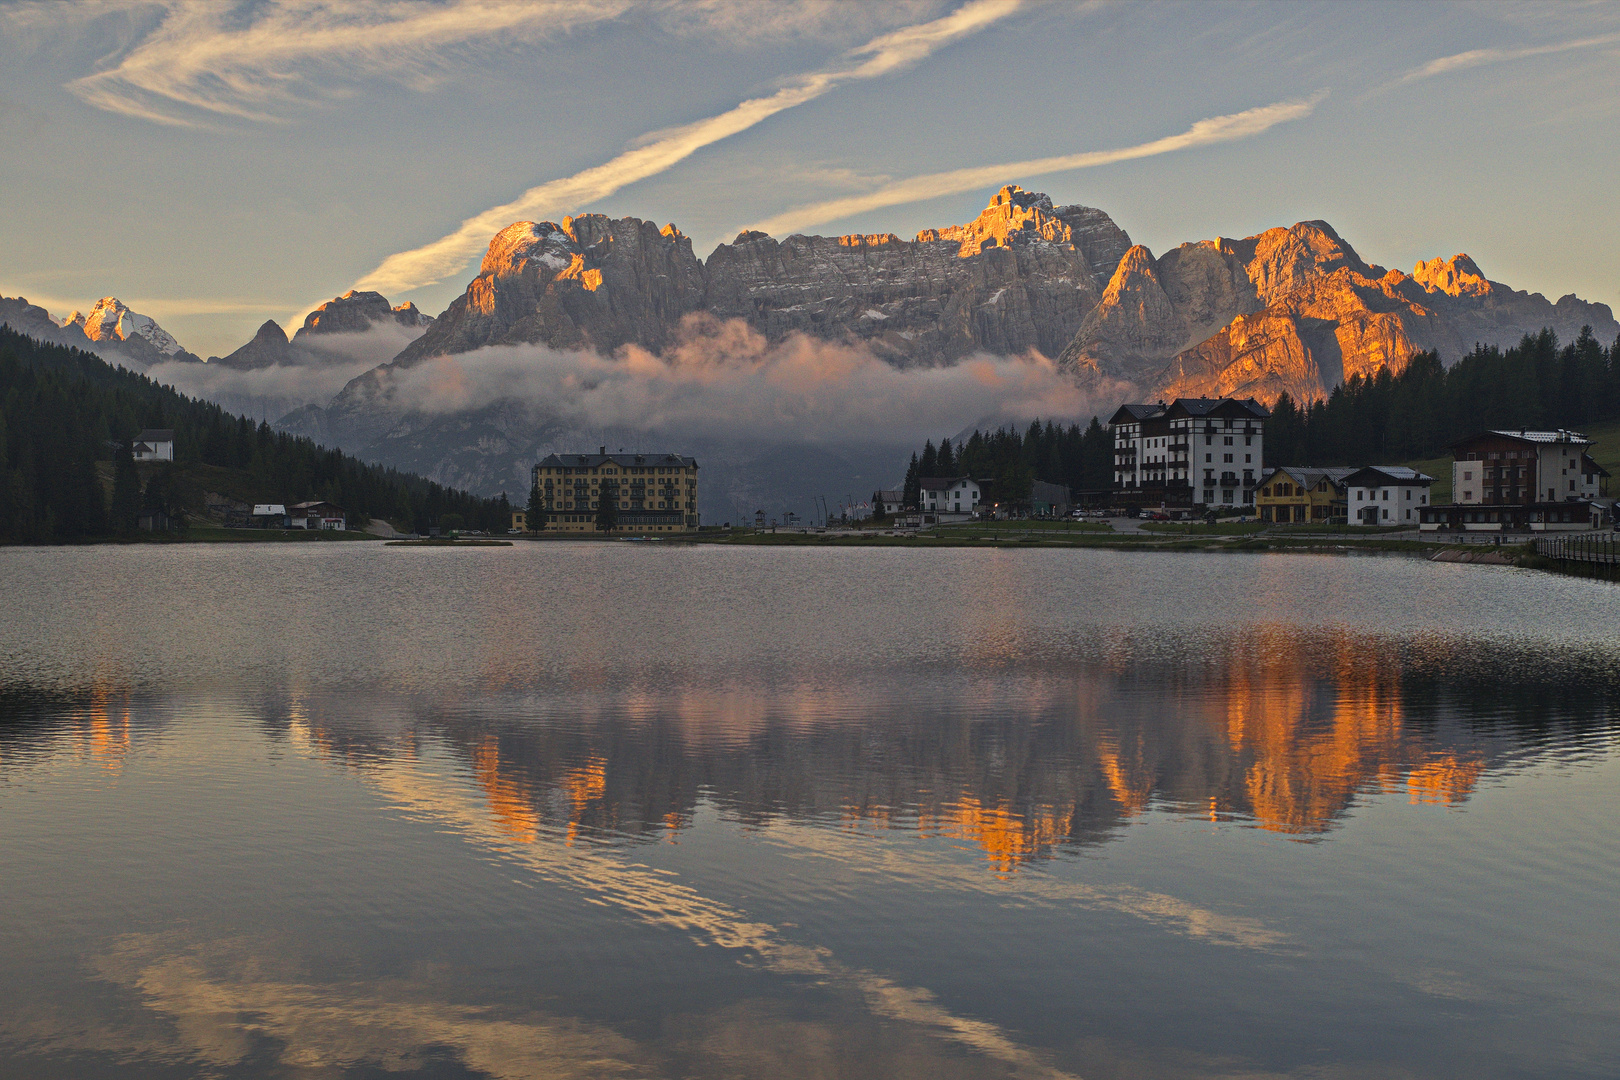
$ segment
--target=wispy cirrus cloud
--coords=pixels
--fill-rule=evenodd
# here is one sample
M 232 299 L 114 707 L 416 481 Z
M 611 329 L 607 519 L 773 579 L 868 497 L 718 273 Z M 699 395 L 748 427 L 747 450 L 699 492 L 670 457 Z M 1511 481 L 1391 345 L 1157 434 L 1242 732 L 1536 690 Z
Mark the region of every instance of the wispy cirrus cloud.
M 884 34 L 845 54 L 838 65 L 792 78 L 771 95 L 745 100 L 726 112 L 666 131 L 599 166 L 528 189 L 516 199 L 464 220 L 455 231 L 429 244 L 390 256 L 355 286 L 393 294 L 433 284 L 458 271 L 485 249 L 491 236 L 513 221 L 558 215 L 607 196 L 632 183 L 662 173 L 704 147 L 748 129 L 773 116 L 816 99 L 849 82 L 872 79 L 896 73 L 921 61 L 940 49 L 971 36 L 1016 11 L 1021 0 L 973 0 L 941 18 Z
M 1404 74 L 1398 82 L 1405 84 L 1483 66 L 1564 53 L 1620 43 L 1620 32 L 1543 45 L 1511 49 L 1495 48 L 1475 49 L 1435 59 Z
M 1199 120 L 1181 133 L 1130 147 L 967 168 L 913 177 L 890 183 L 864 193 L 796 207 L 749 227 L 755 230 L 780 235 L 873 210 L 1006 183 L 1013 179 L 1096 167 L 1256 136 L 1278 125 L 1309 116 L 1325 95 L 1319 94 L 1307 100 L 1279 102 L 1238 113 Z
M 418 85 L 431 83 L 471 50 L 558 35 L 623 14 L 628 0 L 549 0 L 545 3 L 513 3 L 508 0 L 454 0 L 441 4 L 402 3 L 395 0 L 277 0 L 249 10 L 206 0 L 176 0 L 160 6 L 156 23 L 119 53 L 110 67 L 67 83 L 68 90 L 94 108 L 166 125 L 197 126 L 221 118 L 261 122 L 281 122 L 286 107 L 320 99 L 356 77 L 383 76 Z M 28 5 L 13 12 L 12 18 L 37 25 L 47 18 L 139 17 L 153 6 L 111 3 L 79 8 L 61 5 Z
M 788 40 L 850 40 L 931 17 L 949 0 L 911 0 L 881 5 L 805 0 L 764 5 L 743 0 L 450 0 L 433 4 L 392 0 L 270 0 L 250 5 L 201 0 L 25 0 L 0 11 L 0 20 L 14 37 L 38 39 L 80 35 L 97 23 L 117 42 L 102 70 L 69 81 L 68 90 L 95 108 L 164 125 L 196 127 L 227 120 L 265 123 L 286 121 L 299 107 L 340 95 L 360 79 L 387 78 L 422 90 L 499 51 L 558 38 L 594 24 L 631 20 L 675 36 L 700 36 L 739 47 Z

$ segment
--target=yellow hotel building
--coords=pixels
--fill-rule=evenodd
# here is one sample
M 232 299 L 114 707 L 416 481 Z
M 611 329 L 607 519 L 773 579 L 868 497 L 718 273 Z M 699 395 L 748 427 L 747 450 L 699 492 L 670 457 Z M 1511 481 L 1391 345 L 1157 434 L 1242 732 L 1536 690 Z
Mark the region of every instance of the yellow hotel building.
M 603 446 L 597 454 L 552 454 L 532 468 L 533 487 L 538 488 L 549 519 L 543 524 L 546 531 L 594 532 L 604 503 L 614 504 L 617 520 L 616 532 L 647 533 L 695 531 L 698 527 L 697 496 L 698 464 L 694 458 L 671 454 L 608 454 Z

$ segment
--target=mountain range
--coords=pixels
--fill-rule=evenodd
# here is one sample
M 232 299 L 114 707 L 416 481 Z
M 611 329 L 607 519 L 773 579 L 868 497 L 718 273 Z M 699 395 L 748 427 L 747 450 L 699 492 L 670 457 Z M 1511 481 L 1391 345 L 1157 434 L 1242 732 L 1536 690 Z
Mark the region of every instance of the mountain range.
M 905 371 L 944 368 L 975 355 L 1047 357 L 1105 412 L 1122 393 L 1146 398 L 1228 395 L 1315 400 L 1352 375 L 1401 370 L 1416 350 L 1436 350 L 1450 363 L 1478 344 L 1506 346 L 1547 327 L 1569 341 L 1586 325 L 1604 339 L 1620 333 L 1611 309 L 1567 294 L 1554 302 L 1489 279 L 1467 254 L 1421 262 L 1409 274 L 1368 263 L 1325 221 L 1307 221 L 1240 239 L 1217 238 L 1182 245 L 1159 256 L 1133 241 L 1105 212 L 1008 185 L 970 223 L 922 231 L 908 242 L 891 233 L 776 238 L 746 230 L 701 261 L 677 226 L 589 213 L 554 222 L 516 222 L 493 236 L 476 276 L 437 319 L 373 293 L 349 292 L 311 313 L 291 339 L 273 320 L 237 351 L 206 363 L 248 372 L 300 366 L 323 334 L 360 333 L 388 324 L 414 337 L 387 362 L 361 372 L 327 403 L 292 411 L 279 426 L 475 491 L 522 490 L 527 463 L 538 453 L 638 432 L 581 432 L 560 419 L 559 403 L 508 398 L 440 412 L 396 396 L 398 377 L 427 361 L 504 345 L 615 357 L 628 346 L 663 355 L 689 334 L 694 319 L 740 323 L 773 345 L 803 338 L 837 343 Z M 0 300 L 0 319 L 25 332 L 124 356 L 138 364 L 197 359 L 147 318 L 110 298 L 60 324 L 24 301 Z M 710 452 L 763 476 L 792 470 L 755 460 L 715 431 Z M 732 493 L 737 514 L 766 490 L 748 482 Z M 867 489 L 890 482 L 891 462 L 859 480 Z M 829 467 L 849 471 L 848 447 L 829 453 Z

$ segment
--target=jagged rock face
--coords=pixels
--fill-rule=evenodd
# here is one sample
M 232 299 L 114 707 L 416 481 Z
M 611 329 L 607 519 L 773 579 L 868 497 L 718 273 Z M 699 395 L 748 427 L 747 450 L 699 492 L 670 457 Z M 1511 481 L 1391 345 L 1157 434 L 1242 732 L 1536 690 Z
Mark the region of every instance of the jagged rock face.
M 0 297 L 0 323 L 9 327 L 13 330 L 41 341 L 87 350 L 93 350 L 93 344 L 83 332 L 81 323 L 74 323 L 70 320 L 66 325 L 60 324 L 50 316 L 46 309 L 29 303 L 24 297 L 12 298 Z
M 792 236 L 781 242 L 760 233 L 745 233 L 714 251 L 704 265 L 693 256 L 689 240 L 671 225 L 661 229 L 645 221 L 588 215 L 553 223 L 516 222 L 494 237 L 476 278 L 428 332 L 399 355 L 398 364 L 503 343 L 541 343 L 558 348 L 592 347 L 605 352 L 631 342 L 656 350 L 666 345 L 681 316 L 697 311 L 743 320 L 775 341 L 797 331 L 825 338 L 862 340 L 896 363 L 940 364 L 978 350 L 1006 354 L 1035 349 L 1054 356 L 1071 340 L 1130 241 L 1101 211 L 1079 206 L 1053 208 L 1050 198 L 1014 186 L 1004 188 L 975 222 L 902 240 L 893 235 L 826 237 Z
M 406 365 L 429 356 L 463 352 L 494 344 L 538 343 L 563 349 L 591 347 L 608 352 L 630 342 L 657 350 L 666 343 L 680 317 L 702 307 L 706 280 L 702 265 L 693 254 L 690 241 L 671 224 L 663 229 L 635 218 L 613 220 L 601 215 L 583 215 L 555 223 L 518 222 L 502 230 L 491 243 L 476 278 L 422 336 L 400 353 L 395 362 Z
M 1053 208 L 1049 197 L 1012 186 L 1004 187 L 977 220 L 966 225 L 922 232 L 910 243 L 890 234 L 832 237 L 794 235 L 780 242 L 761 233 L 745 232 L 709 256 L 707 310 L 722 318 L 742 318 L 773 341 L 798 331 L 818 337 L 862 340 L 894 362 L 938 364 L 978 351 L 1009 354 L 1035 349 L 1055 356 L 1074 335 L 1099 296 L 1098 276 L 1086 248 L 1099 258 L 1115 258 L 1129 247 L 1129 239 L 1099 212 L 1082 207 Z
M 259 329 L 252 340 L 225 357 L 210 357 L 208 362 L 243 370 L 251 370 L 296 363 L 294 350 L 282 328 L 273 320 L 267 320 Z
M 408 327 L 428 326 L 434 319 L 424 315 L 411 302 L 390 308 L 389 301 L 378 292 L 350 291 L 323 304 L 307 315 L 302 326 L 293 335 L 294 342 L 310 334 L 361 333 L 370 329 L 374 323 L 392 321 Z
M 958 243 L 957 255 L 966 258 L 993 247 L 1012 247 L 1018 241 L 1037 237 L 1048 242 L 1075 245 L 1091 270 L 1094 284 L 1099 291 L 1105 287 L 1114 269 L 1131 246 L 1129 238 L 1102 210 L 1076 205 L 1054 208 L 1051 199 L 1043 193 L 1028 192 L 1016 184 L 1003 187 L 975 221 L 967 224 L 923 231 L 916 236 L 917 241 L 949 240 Z
M 1367 263 L 1323 221 L 1308 221 L 1241 240 L 1224 239 L 1182 246 L 1155 261 L 1144 248 L 1129 252 L 1100 303 L 1059 360 L 1084 376 L 1105 375 L 1137 382 L 1148 396 L 1253 396 L 1270 403 L 1283 391 L 1302 401 L 1321 398 L 1346 377 L 1375 374 L 1383 366 L 1399 373 L 1415 351 L 1434 349 L 1453 361 L 1480 343 L 1506 345 L 1548 326 L 1569 341 L 1587 324 L 1601 336 L 1620 332 L 1608 307 L 1565 296 L 1558 304 L 1488 281 L 1468 255 L 1418 264 L 1411 276 Z
M 1448 260 L 1437 258 L 1415 265 L 1411 278 L 1429 290 L 1444 293 L 1453 297 L 1469 296 L 1482 297 L 1491 291 L 1491 283 L 1486 280 L 1470 256 L 1461 253 Z
M 87 317 L 75 310 L 64 325 L 77 326 L 90 341 L 113 346 L 117 351 L 138 364 L 145 366 L 172 360 L 201 363 L 200 358 L 182 348 L 176 339 L 149 317 L 134 312 L 115 297 L 105 297 L 98 301 Z

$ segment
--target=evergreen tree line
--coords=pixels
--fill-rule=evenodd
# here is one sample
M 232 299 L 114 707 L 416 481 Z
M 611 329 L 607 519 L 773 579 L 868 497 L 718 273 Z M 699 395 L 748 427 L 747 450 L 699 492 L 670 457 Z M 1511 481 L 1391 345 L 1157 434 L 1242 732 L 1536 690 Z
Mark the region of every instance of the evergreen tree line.
M 1285 395 L 1278 399 L 1265 426 L 1265 464 L 1321 466 L 1381 464 L 1439 456 L 1451 442 L 1487 429 L 1574 429 L 1620 418 L 1620 338 L 1606 350 L 1586 327 L 1574 342 L 1560 347 L 1556 334 L 1548 328 L 1507 349 L 1480 346 L 1447 369 L 1435 352 L 1418 353 L 1398 376 L 1385 368 L 1370 376 L 1353 376 L 1324 399 L 1303 406 Z
M 1111 486 L 1113 474 L 1112 436 L 1095 416 L 1086 427 L 1035 420 L 1022 432 L 1010 426 L 987 432 L 976 430 L 958 448 L 946 437 L 937 448 L 929 439 L 921 452 L 912 454 L 904 482 L 904 504 L 913 509 L 919 505 L 922 480 L 927 478 L 969 476 L 987 485 L 986 500 L 1014 504 L 1028 502 L 1033 480 L 1063 485 L 1072 491 L 1105 489 Z
M 510 522 L 506 497 L 482 498 L 392 469 L 370 464 L 230 413 L 209 402 L 189 398 L 138 373 L 111 366 L 94 354 L 34 340 L 0 325 L 0 542 L 60 543 L 131 533 L 142 510 L 175 510 L 174 472 L 192 463 L 243 471 L 264 502 L 296 503 L 317 498 L 344 507 L 353 526 L 378 517 L 423 531 L 445 514 L 455 513 L 478 528 L 506 530 Z M 129 449 L 133 439 L 145 428 L 175 430 L 175 467 L 154 469 L 144 486 Z M 97 472 L 97 462 L 112 462 L 112 492 L 107 494 Z
M 1620 419 L 1620 338 L 1606 350 L 1587 327 L 1572 344 L 1562 345 L 1549 328 L 1507 349 L 1479 346 L 1448 369 L 1434 352 L 1417 353 L 1398 376 L 1385 367 L 1372 376 L 1353 376 L 1325 398 L 1302 406 L 1285 393 L 1279 398 L 1265 427 L 1265 464 L 1320 466 L 1382 464 L 1441 455 L 1450 443 L 1483 430 L 1573 428 Z M 1061 484 L 1073 491 L 1108 489 L 1113 481 L 1113 438 L 1097 416 L 1085 427 L 1036 421 L 1024 433 L 1007 427 L 987 433 L 977 431 L 959 448 L 947 438 L 912 455 L 905 479 L 904 505 L 917 507 L 923 478 L 967 475 L 991 485 L 987 498 L 1016 504 L 1028 499 L 1031 479 Z

